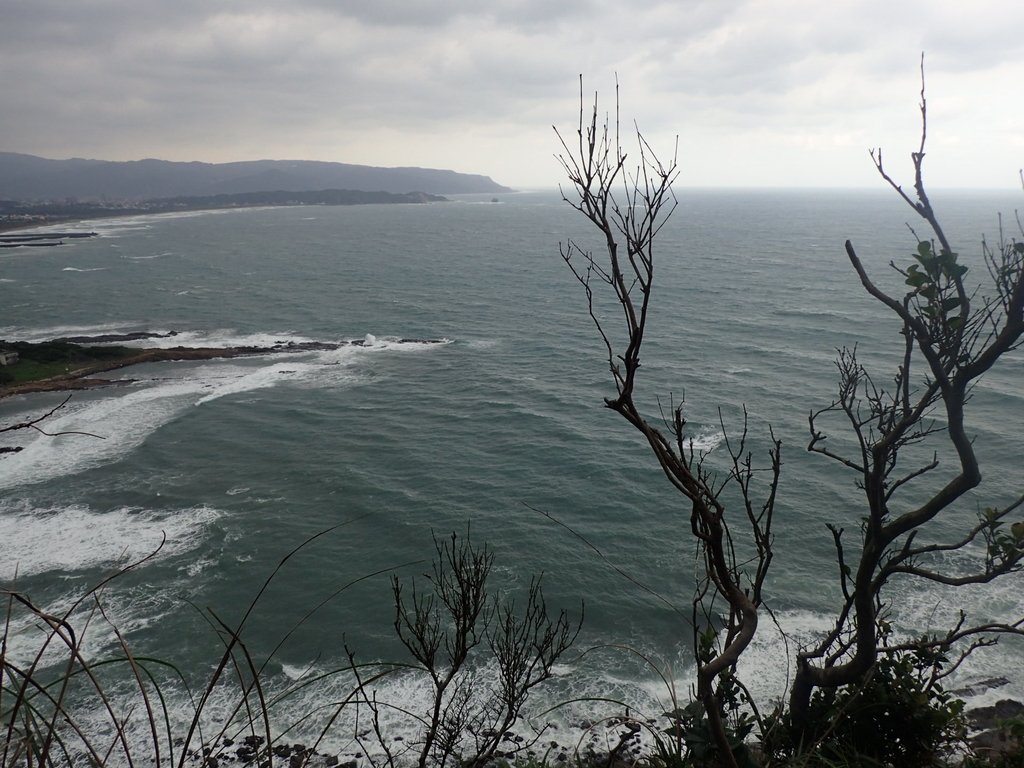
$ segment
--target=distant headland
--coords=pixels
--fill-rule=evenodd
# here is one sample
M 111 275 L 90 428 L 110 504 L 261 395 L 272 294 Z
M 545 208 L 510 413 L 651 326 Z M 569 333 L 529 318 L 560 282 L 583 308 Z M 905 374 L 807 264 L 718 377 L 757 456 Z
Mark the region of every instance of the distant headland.
M 238 207 L 296 205 L 349 205 L 379 203 L 422 203 L 443 201 L 446 194 L 492 194 L 513 191 L 483 175 L 459 173 L 451 170 L 408 167 L 388 168 L 329 162 L 264 160 L 217 164 L 175 162 L 151 159 L 126 162 L 78 159 L 54 160 L 23 154 L 0 152 L 0 228 L 5 229 L 108 216 Z

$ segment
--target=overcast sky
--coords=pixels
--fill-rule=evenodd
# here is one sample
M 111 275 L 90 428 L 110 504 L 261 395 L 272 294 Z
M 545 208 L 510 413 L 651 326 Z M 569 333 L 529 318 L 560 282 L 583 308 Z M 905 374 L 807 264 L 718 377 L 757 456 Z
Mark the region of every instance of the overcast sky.
M 928 178 L 933 187 L 1013 188 L 1024 159 L 1024 2 L 1010 0 L 435 0 L 0 0 L 0 150 L 42 155 L 122 160 L 156 157 L 174 160 L 316 159 L 385 166 L 415 165 L 481 173 L 514 187 L 552 187 L 560 181 L 553 124 L 571 133 L 578 115 L 580 73 L 589 99 L 598 89 L 604 107 L 614 107 L 614 76 L 619 75 L 622 117 L 636 120 L 655 148 L 669 154 L 678 134 L 682 186 L 877 186 L 866 148 L 881 145 L 893 173 L 903 176 L 919 134 L 919 55 L 925 51 L 929 113 Z

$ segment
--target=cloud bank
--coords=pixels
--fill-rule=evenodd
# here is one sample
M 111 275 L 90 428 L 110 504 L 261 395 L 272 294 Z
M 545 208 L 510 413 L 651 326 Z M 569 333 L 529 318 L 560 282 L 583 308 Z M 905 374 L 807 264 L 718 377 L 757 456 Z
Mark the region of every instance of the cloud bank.
M 614 81 L 619 77 L 623 118 L 635 119 L 656 148 L 669 153 L 678 134 L 684 186 L 871 186 L 877 183 L 865 150 L 881 145 L 895 166 L 917 144 L 918 57 L 925 50 L 930 120 L 929 177 L 934 186 L 1011 187 L 1024 160 L 1020 84 L 1024 78 L 1024 6 L 984 0 L 972 4 L 846 0 L 688 0 L 678 1 L 538 0 L 375 0 L 371 3 L 293 0 L 286 4 L 264 0 L 102 0 L 75 4 L 55 0 L 0 0 L 0 66 L 5 75 L 0 150 L 64 157 L 222 161 L 250 159 L 315 159 L 388 166 L 417 165 L 486 174 L 513 186 L 554 186 L 559 180 L 553 125 L 572 132 L 579 106 L 579 75 L 588 98 L 599 89 L 604 107 L 614 108 Z

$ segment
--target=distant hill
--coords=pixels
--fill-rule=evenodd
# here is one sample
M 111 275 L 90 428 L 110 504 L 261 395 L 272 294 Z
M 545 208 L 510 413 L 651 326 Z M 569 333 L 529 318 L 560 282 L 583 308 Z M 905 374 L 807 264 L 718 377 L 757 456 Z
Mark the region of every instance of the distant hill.
M 0 199 L 32 201 L 74 198 L 81 200 L 129 200 L 250 193 L 271 190 L 297 192 L 339 189 L 402 194 L 414 192 L 434 194 L 495 193 L 512 191 L 486 176 L 437 169 L 415 168 L 387 168 L 328 162 L 263 160 L 217 164 L 194 162 L 174 162 L 151 159 L 125 162 L 80 159 L 56 160 L 21 154 L 0 152 Z

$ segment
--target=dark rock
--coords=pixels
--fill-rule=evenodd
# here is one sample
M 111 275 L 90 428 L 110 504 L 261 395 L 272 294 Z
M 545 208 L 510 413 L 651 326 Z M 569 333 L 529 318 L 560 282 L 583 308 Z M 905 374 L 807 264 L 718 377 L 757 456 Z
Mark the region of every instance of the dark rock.
M 1012 753 L 1018 750 L 1024 749 L 1024 745 L 1018 739 L 1010 737 L 1002 723 L 1007 720 L 1024 718 L 1024 704 L 1016 700 L 1004 699 L 992 706 L 976 708 L 967 713 L 972 728 L 981 732 L 971 737 L 969 741 L 976 753 L 983 758 L 991 758 L 1006 753 Z
M 950 691 L 951 694 L 959 698 L 975 696 L 990 690 L 1008 685 L 1011 681 L 1005 677 L 1000 676 L 984 679 L 970 685 Z
M 989 755 L 1002 753 L 1007 750 L 1009 744 L 1005 733 L 995 730 L 989 730 L 972 737 L 969 741 L 972 748 L 978 755 L 983 757 Z
M 81 336 L 63 337 L 54 340 L 57 341 L 79 344 L 91 344 L 134 341 L 157 338 L 169 338 L 177 335 L 178 331 L 171 331 L 167 333 L 143 332 L 136 332 L 121 334 L 103 334 L 91 336 Z
M 998 726 L 999 721 L 1024 716 L 1024 706 L 1021 702 L 1009 699 L 999 700 L 994 706 L 980 707 L 967 712 L 968 718 L 972 726 L 979 730 L 988 730 Z

